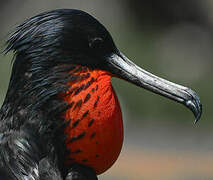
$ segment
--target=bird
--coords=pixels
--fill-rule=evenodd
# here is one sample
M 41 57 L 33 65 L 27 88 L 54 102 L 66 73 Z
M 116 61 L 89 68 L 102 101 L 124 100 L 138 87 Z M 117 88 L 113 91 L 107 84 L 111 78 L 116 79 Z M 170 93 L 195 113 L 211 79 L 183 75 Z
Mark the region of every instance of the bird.
M 111 83 L 111 78 L 116 77 L 185 105 L 195 114 L 196 122 L 201 118 L 202 105 L 196 92 L 186 87 L 167 81 L 144 70 L 127 58 L 116 46 L 108 30 L 95 18 L 86 12 L 75 9 L 57 9 L 41 13 L 25 21 L 15 29 L 7 42 L 5 53 L 12 51 L 14 54 L 12 71 L 7 93 L 0 111 L 0 179 L 37 180 L 63 180 L 92 180 L 110 168 L 118 158 L 122 147 L 124 134 L 121 108 L 117 97 Z

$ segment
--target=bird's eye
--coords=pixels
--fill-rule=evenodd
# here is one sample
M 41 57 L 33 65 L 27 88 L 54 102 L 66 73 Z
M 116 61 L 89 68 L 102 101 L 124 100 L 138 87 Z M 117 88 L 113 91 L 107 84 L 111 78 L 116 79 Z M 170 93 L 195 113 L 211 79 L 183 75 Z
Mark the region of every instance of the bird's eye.
M 89 47 L 95 49 L 101 48 L 103 43 L 103 39 L 99 37 L 91 39 L 89 43 Z

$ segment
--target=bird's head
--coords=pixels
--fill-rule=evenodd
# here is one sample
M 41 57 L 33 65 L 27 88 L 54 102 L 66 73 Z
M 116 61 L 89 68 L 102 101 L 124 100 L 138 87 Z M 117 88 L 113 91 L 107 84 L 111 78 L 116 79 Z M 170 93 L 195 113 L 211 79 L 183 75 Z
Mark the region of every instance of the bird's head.
M 37 66 L 42 66 L 39 68 L 47 68 L 63 64 L 68 64 L 85 66 L 92 69 L 98 69 L 107 71 L 112 75 L 128 81 L 136 85 L 169 98 L 185 105 L 193 112 L 196 117 L 196 121 L 201 117 L 201 106 L 199 98 L 195 92 L 190 89 L 173 83 L 153 75 L 137 66 L 121 53 L 116 47 L 110 34 L 103 25 L 90 15 L 82 11 L 78 10 L 63 9 L 43 13 L 28 20 L 18 27 L 15 33 L 11 37 L 8 43 L 7 51 L 14 50 L 17 55 L 21 54 L 29 61 L 33 59 L 32 64 L 36 64 L 32 68 L 32 70 L 36 70 Z

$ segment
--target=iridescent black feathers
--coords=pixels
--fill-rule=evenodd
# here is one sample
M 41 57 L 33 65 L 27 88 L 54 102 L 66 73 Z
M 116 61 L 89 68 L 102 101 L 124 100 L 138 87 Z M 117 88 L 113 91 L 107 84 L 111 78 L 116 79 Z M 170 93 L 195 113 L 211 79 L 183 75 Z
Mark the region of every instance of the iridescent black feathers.
M 47 179 L 55 174 L 55 179 L 60 179 L 65 177 L 70 170 L 65 167 L 65 163 L 66 150 L 64 141 L 66 137 L 64 130 L 67 124 L 61 115 L 70 105 L 64 102 L 62 98 L 59 98 L 59 94 L 66 92 L 70 87 L 67 83 L 82 77 L 76 77 L 68 72 L 72 71 L 79 65 L 91 68 L 101 68 L 105 66 L 101 58 L 107 52 L 116 49 L 111 37 L 105 28 L 98 21 L 88 14 L 78 10 L 62 9 L 43 13 L 27 20 L 22 25 L 18 26 L 7 42 L 6 52 L 13 51 L 14 55 L 13 68 L 7 94 L 1 109 L 0 110 L 1 141 L 0 148 L 0 158 L 3 163 L 0 166 L 0 177 L 12 176 L 14 179 L 17 174 L 18 179 L 23 179 L 28 176 L 33 176 L 34 179 L 39 179 L 39 174 Z M 9 161 L 13 161 L 13 165 L 7 162 L 7 156 Z M 52 174 L 45 170 L 44 164 Z M 96 179 L 93 171 L 88 170 L 92 172 L 92 177 Z M 20 146 L 20 151 L 16 150 L 16 146 Z M 7 168 L 4 172 L 4 164 Z
M 17 54 L 24 54 L 26 59 L 34 59 L 38 64 L 38 62 L 47 60 L 53 63 L 61 63 L 68 62 L 74 64 L 86 65 L 89 66 L 93 64 L 98 64 L 99 59 L 97 59 L 99 55 L 103 55 L 108 52 L 116 50 L 114 43 L 110 35 L 103 25 L 101 25 L 98 21 L 88 14 L 82 11 L 78 10 L 62 9 L 57 10 L 43 13 L 28 20 L 16 28 L 16 30 L 8 41 L 7 44 L 6 52 L 13 50 Z

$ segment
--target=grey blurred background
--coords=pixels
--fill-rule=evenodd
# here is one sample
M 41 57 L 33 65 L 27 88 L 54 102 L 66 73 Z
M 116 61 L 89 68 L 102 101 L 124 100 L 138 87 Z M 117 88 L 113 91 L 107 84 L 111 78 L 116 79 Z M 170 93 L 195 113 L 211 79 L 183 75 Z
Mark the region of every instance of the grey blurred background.
M 145 69 L 159 76 L 191 88 L 197 91 L 200 96 L 203 106 L 203 115 L 199 123 L 195 125 L 193 123 L 194 118 L 191 112 L 181 105 L 117 79 L 112 80 L 121 104 L 125 126 L 125 140 L 122 152 L 118 160 L 112 168 L 99 177 L 102 180 L 192 180 L 213 180 L 213 123 L 212 119 L 213 113 L 212 107 L 213 77 L 212 71 L 213 63 L 213 0 L 207 0 L 122 0 L 92 0 L 88 1 L 84 0 L 24 0 L 20 1 L 14 0 L 0 1 L 0 46 L 2 51 L 9 34 L 14 28 L 18 24 L 22 23 L 25 19 L 47 10 L 59 8 L 69 8 L 80 9 L 88 12 L 94 16 L 105 25 L 112 35 L 115 42 L 121 51 L 136 63 Z M 7 89 L 11 68 L 11 64 L 12 54 L 4 55 L 0 53 L 0 104 L 2 104 Z

